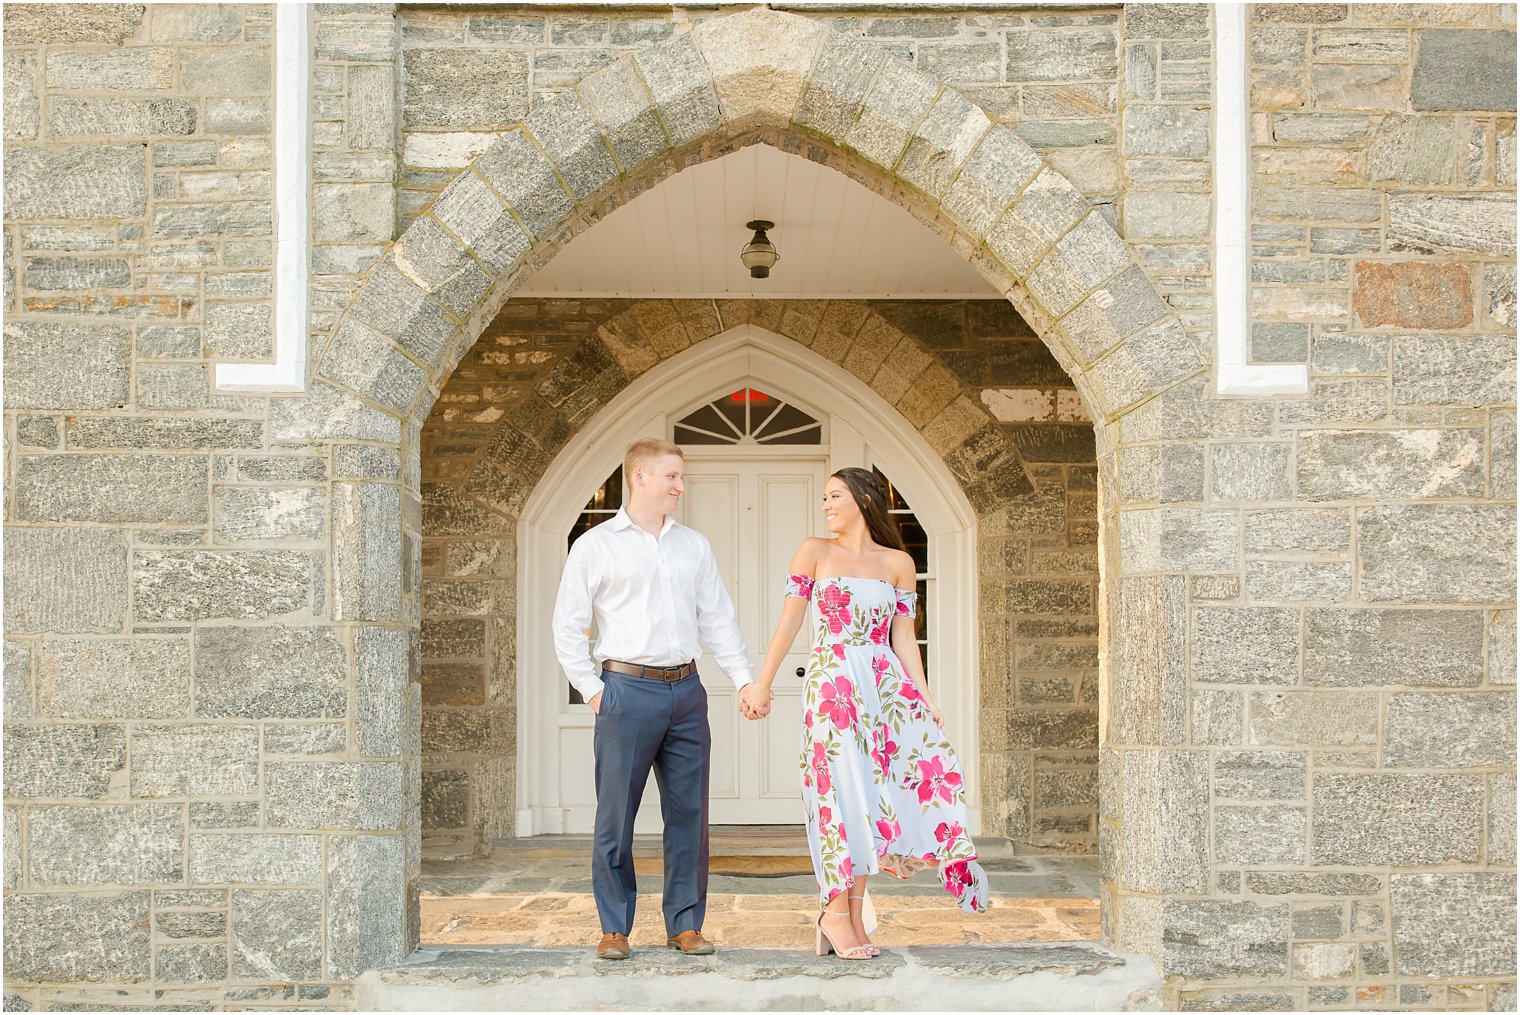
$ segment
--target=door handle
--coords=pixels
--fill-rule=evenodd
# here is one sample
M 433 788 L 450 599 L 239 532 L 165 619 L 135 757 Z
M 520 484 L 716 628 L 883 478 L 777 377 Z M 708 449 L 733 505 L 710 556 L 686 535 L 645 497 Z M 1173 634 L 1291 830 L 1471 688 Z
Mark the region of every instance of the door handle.
M 805 671 L 804 667 L 798 666 L 795 672 L 798 678 L 803 678 L 805 675 Z

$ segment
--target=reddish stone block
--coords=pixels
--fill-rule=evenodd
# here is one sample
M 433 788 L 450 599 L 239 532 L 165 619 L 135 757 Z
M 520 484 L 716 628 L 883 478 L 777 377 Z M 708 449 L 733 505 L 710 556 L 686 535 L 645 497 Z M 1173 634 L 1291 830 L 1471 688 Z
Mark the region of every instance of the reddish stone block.
M 1408 262 L 1394 263 L 1359 261 L 1356 266 L 1357 284 L 1354 305 L 1363 327 L 1394 326 L 1413 329 L 1442 330 L 1464 327 L 1473 322 L 1472 280 L 1468 266 L 1459 262 Z

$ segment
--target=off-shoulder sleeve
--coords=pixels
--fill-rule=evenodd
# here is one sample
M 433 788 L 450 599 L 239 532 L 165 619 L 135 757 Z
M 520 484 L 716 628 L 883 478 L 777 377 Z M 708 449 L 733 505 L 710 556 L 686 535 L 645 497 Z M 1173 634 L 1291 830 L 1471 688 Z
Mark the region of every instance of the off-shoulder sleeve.
M 899 589 L 894 589 L 896 597 L 895 614 L 902 616 L 913 616 L 916 612 L 916 606 L 919 596 L 916 591 L 906 591 Z
M 810 599 L 814 585 L 814 578 L 808 575 L 798 574 L 789 574 L 786 580 L 784 596 L 788 597 Z

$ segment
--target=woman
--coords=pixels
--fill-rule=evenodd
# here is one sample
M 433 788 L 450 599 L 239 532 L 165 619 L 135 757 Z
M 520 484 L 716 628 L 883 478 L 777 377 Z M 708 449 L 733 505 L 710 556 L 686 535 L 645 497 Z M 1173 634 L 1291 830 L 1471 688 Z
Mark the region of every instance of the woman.
M 805 680 L 802 750 L 803 790 L 811 852 L 821 895 L 816 940 L 817 955 L 832 951 L 844 959 L 865 959 L 880 953 L 868 938 L 875 925 L 866 890 L 868 877 L 880 871 L 902 878 L 935 866 L 944 885 L 967 911 L 985 911 L 988 887 L 969 835 L 960 764 L 942 731 L 943 717 L 928 694 L 915 633 L 915 567 L 887 510 L 887 490 L 871 471 L 848 467 L 832 474 L 824 490 L 823 511 L 833 539 L 806 538 L 792 560 L 786 593 L 788 599 L 756 684 L 759 705 L 767 707 L 776 673 L 806 618 L 814 634 Z

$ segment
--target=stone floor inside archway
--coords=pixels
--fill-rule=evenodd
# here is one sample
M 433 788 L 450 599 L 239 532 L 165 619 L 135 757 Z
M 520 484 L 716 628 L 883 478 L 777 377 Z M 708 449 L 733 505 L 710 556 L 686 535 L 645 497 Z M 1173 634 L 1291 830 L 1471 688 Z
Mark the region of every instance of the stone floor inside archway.
M 421 884 L 421 940 L 424 948 L 488 945 L 561 948 L 593 945 L 600 935 L 590 887 L 589 835 L 555 835 L 499 840 L 490 859 L 426 860 Z M 1008 838 L 976 838 L 980 859 L 990 879 L 990 907 L 980 916 L 961 912 L 930 871 L 904 882 L 885 876 L 872 879 L 871 889 L 880 925 L 874 939 L 885 948 L 932 945 L 1097 941 L 1099 934 L 1097 856 L 1018 849 Z M 816 891 L 804 836 L 797 826 L 713 826 L 711 848 L 712 859 L 705 933 L 721 947 L 812 949 Z M 643 835 L 635 843 L 641 902 L 631 940 L 635 948 L 661 948 L 665 940 L 660 912 L 661 850 L 659 835 Z

